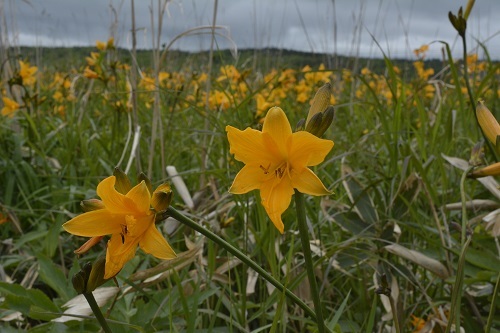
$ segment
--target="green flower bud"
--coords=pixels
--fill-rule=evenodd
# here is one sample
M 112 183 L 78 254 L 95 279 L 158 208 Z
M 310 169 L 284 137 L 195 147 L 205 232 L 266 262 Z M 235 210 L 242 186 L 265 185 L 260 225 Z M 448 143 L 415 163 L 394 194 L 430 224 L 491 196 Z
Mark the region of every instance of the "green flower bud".
M 318 113 L 322 112 L 327 108 L 330 103 L 332 88 L 331 83 L 327 83 L 321 87 L 316 93 L 312 101 L 306 121 L 306 128 L 314 115 Z
M 325 111 L 317 114 L 312 117 L 305 130 L 318 137 L 321 137 L 326 131 L 330 126 L 333 120 L 334 114 L 334 106 L 328 106 Z
M 303 118 L 301 119 L 297 122 L 295 129 L 295 132 L 305 130 L 305 119 Z
M 154 192 L 152 196 L 151 203 L 152 207 L 158 212 L 166 210 L 169 206 L 171 202 L 173 197 L 173 193 L 169 184 L 168 183 L 164 183 L 159 186 L 158 187 Z
M 305 130 L 315 135 L 316 135 L 316 131 L 320 128 L 322 123 L 323 113 L 321 112 L 319 113 L 317 113 L 311 117 L 311 118 L 307 123 L 306 128 Z
M 92 266 L 87 283 L 86 290 L 87 293 L 94 291 L 97 288 L 106 282 L 109 279 L 104 279 L 105 269 L 105 257 L 101 257 L 96 260 Z
M 74 275 L 72 279 L 72 283 L 74 288 L 77 292 L 79 294 L 81 294 L 85 292 L 85 274 L 81 271 Z
M 466 37 L 465 36 L 466 26 L 466 18 L 464 18 L 463 13 L 462 7 L 461 6 L 458 12 L 458 14 L 456 17 L 450 10 L 449 15 L 449 19 L 453 26 L 457 31 L 462 38 Z

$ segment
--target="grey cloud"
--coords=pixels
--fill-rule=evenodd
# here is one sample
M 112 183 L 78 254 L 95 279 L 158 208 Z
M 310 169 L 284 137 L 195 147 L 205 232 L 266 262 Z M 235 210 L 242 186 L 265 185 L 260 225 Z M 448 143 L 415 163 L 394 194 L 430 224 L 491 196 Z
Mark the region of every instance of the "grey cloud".
M 264 47 L 279 47 L 303 51 L 332 52 L 336 49 L 340 54 L 355 55 L 358 48 L 360 56 L 382 56 L 371 37 L 370 32 L 385 51 L 395 57 L 411 57 L 413 49 L 436 40 L 443 40 L 453 45 L 457 35 L 448 21 L 447 11 L 457 12 L 460 3 L 451 1 L 429 0 L 409 1 L 387 0 L 220 0 L 217 15 L 217 24 L 228 27 L 234 41 L 239 48 Z M 12 42 L 24 45 L 66 46 L 79 45 L 94 45 L 96 40 L 106 40 L 112 31 L 121 47 L 130 47 L 131 14 L 130 0 L 38 0 L 31 0 L 31 6 L 22 1 L 9 2 L 5 13 L 8 19 Z M 211 24 L 213 11 L 213 1 L 201 0 L 175 0 L 169 3 L 162 33 L 162 42 L 167 43 L 180 33 L 197 26 Z M 472 47 L 477 45 L 473 38 L 484 40 L 500 31 L 500 0 L 483 0 L 476 3 L 468 23 L 468 30 Z M 155 12 L 153 18 L 157 22 L 157 1 L 135 0 L 135 9 L 139 48 L 150 48 L 152 44 L 151 11 Z M 185 50 L 194 51 L 209 48 L 210 37 L 207 35 L 180 39 L 173 47 Z M 494 37 L 486 44 L 494 58 L 500 58 L 500 48 L 497 44 L 498 37 Z M 439 57 L 441 53 L 439 44 L 432 44 L 429 56 Z M 217 38 L 219 47 L 225 48 L 231 46 L 223 38 Z M 458 44 L 453 51 L 458 57 L 461 51 Z M 9 9 L 15 14 L 10 18 Z

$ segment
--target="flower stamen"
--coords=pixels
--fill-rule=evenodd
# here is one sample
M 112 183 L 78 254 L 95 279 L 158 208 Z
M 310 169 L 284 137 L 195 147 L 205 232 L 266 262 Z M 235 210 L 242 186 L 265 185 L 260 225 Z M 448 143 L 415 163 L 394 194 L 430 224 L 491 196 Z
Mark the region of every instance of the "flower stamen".
M 128 229 L 126 225 L 120 225 L 122 230 L 122 232 L 120 234 L 122 242 L 123 245 L 125 242 L 125 235 L 129 234 L 128 233 Z
M 261 169 L 265 172 L 263 173 L 267 175 L 269 173 L 269 169 L 271 165 L 271 163 L 269 163 L 269 164 L 266 168 L 261 165 L 260 166 L 259 165 L 260 169 Z
M 286 169 L 287 169 L 288 163 L 285 162 L 283 163 L 275 169 L 275 174 L 276 178 L 277 178 L 281 179 L 285 173 Z

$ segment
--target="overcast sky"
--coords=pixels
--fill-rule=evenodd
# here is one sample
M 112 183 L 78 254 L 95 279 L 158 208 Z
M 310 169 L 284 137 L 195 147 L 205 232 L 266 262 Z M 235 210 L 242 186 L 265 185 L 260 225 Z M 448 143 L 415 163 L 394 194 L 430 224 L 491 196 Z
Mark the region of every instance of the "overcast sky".
M 218 0 L 216 24 L 226 27 L 220 33 L 231 38 L 237 48 L 273 47 L 312 52 L 324 52 L 341 54 L 379 57 L 383 54 L 373 41 L 372 35 L 386 53 L 394 58 L 413 57 L 412 50 L 426 44 L 439 40 L 447 41 L 453 48 L 455 57 L 461 54 L 461 44 L 457 42 L 456 33 L 448 20 L 448 10 L 456 13 L 461 5 L 465 7 L 467 0 L 250 0 Z M 131 0 L 0 0 L 1 20 L 6 19 L 8 39 L 10 45 L 56 46 L 95 45 L 96 40 L 106 40 L 113 35 L 119 47 L 131 48 Z M 164 16 L 161 43 L 168 44 L 175 36 L 195 27 L 213 24 L 214 0 L 173 0 L 168 5 Z M 475 39 L 485 42 L 493 58 L 500 59 L 500 0 L 477 0 L 468 22 L 468 35 L 471 48 L 478 45 Z M 138 44 L 140 48 L 152 48 L 152 9 L 154 12 L 154 24 L 158 23 L 158 0 L 135 0 L 135 10 Z M 173 44 L 172 48 L 191 51 L 206 50 L 210 45 L 210 37 L 206 34 L 182 38 Z M 430 46 L 428 57 L 441 57 L 441 44 L 435 43 Z M 232 44 L 224 37 L 217 37 L 217 47 L 229 48 Z M 5 39 L 5 30 L 2 25 L 0 32 Z

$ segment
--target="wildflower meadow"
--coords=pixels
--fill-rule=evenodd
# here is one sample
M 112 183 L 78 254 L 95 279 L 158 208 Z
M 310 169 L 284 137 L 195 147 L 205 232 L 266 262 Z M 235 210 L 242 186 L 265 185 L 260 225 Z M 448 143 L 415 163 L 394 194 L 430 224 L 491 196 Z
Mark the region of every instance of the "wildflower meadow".
M 326 55 L 320 63 L 308 64 L 308 55 L 302 55 L 303 64 L 252 62 L 257 53 L 242 55 L 212 48 L 210 52 L 174 58 L 168 44 L 147 52 L 147 65 L 134 50 L 121 50 L 113 37 L 105 36 L 70 66 L 40 62 L 33 49 L 2 49 L 0 75 L 0 332 L 336 332 L 500 333 L 500 191 L 496 176 L 500 175 L 500 110 L 499 63 L 492 60 L 484 44 L 473 51 L 468 49 L 467 19 L 475 1 L 469 1 L 467 8 L 450 8 L 449 27 L 455 31 L 464 56 L 456 58 L 445 41 L 420 46 L 409 60 L 392 59 L 380 49 L 381 59 L 361 62 L 346 59 L 336 65 Z M 442 49 L 443 58 L 431 63 L 426 57 L 430 47 Z

